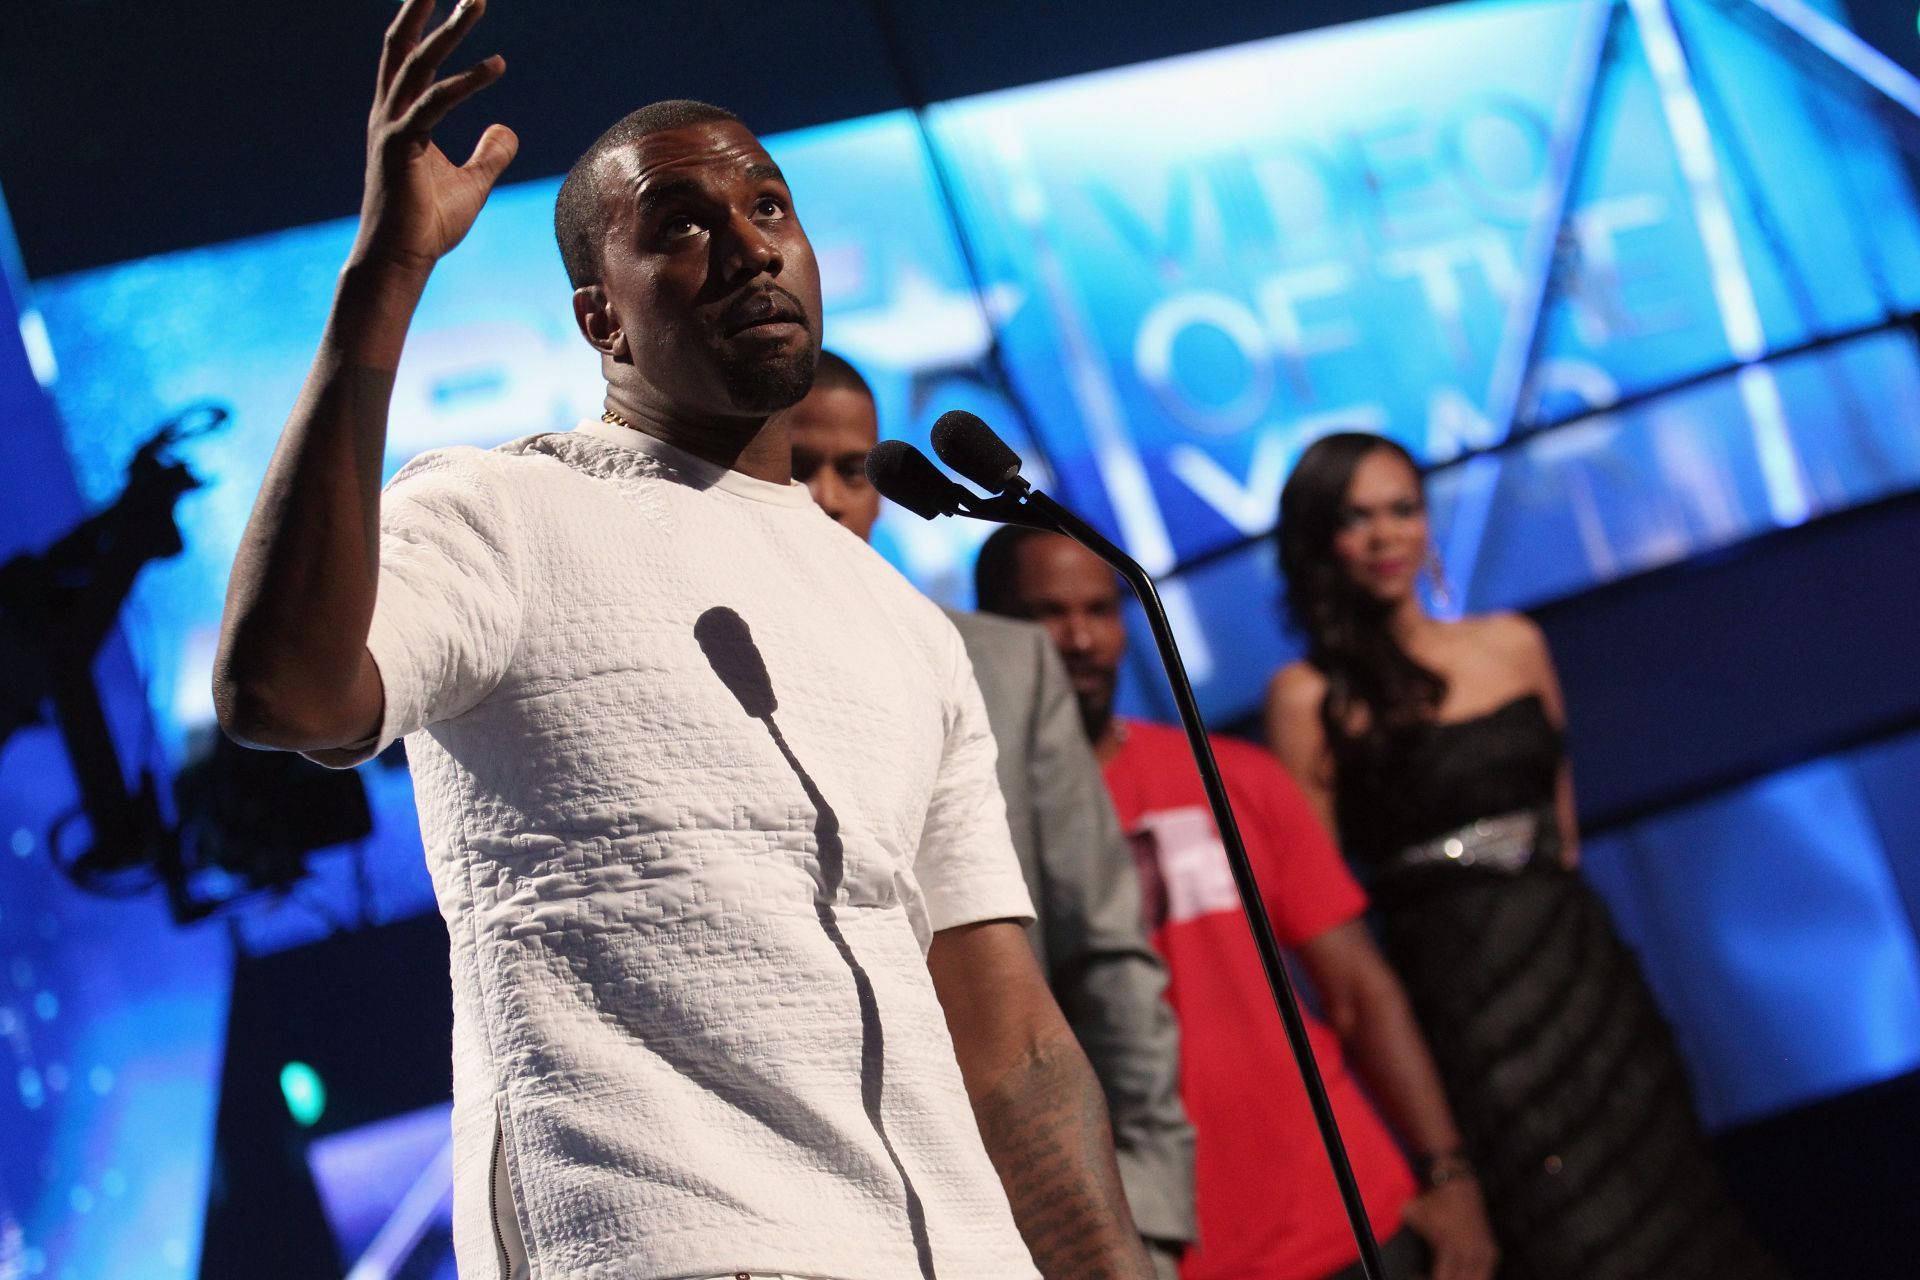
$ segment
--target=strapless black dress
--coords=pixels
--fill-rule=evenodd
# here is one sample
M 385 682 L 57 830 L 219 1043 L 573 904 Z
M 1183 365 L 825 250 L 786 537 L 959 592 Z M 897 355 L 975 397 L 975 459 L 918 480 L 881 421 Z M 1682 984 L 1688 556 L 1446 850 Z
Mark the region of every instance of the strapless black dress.
M 1372 892 L 1382 948 L 1405 986 L 1464 1134 L 1503 1253 L 1502 1280 L 1769 1280 L 1782 1274 L 1748 1234 L 1725 1195 L 1696 1118 L 1670 1033 L 1599 898 L 1562 865 L 1553 801 L 1563 745 L 1539 698 L 1529 695 L 1474 720 L 1426 726 L 1367 758 L 1342 762 L 1336 801 L 1343 846 Z

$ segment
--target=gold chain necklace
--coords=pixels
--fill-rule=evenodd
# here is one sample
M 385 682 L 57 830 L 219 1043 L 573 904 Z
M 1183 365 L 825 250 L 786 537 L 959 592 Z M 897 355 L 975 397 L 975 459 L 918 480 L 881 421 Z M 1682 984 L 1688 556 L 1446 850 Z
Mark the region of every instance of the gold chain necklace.
M 632 430 L 638 430 L 634 425 L 613 409 L 607 409 L 601 416 L 602 422 Z

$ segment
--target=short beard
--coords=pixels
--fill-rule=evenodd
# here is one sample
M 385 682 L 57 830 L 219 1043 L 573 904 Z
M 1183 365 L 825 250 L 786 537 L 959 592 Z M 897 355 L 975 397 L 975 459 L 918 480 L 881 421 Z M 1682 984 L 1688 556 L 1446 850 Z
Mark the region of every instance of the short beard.
M 741 364 L 725 363 L 721 370 L 722 381 L 731 402 L 737 410 L 758 414 L 769 414 L 793 405 L 806 396 L 814 381 L 818 355 L 818 346 L 810 346 L 806 351 L 797 355 Z
M 1078 701 L 1084 731 L 1089 745 L 1098 745 L 1111 727 L 1114 713 L 1114 697 L 1110 690 L 1105 696 L 1095 699 L 1083 697 Z

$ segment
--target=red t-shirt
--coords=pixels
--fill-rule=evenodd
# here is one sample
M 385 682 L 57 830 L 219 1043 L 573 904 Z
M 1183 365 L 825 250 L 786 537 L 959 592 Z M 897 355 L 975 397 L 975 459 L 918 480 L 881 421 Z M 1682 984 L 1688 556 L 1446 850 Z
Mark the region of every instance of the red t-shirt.
M 1196 1130 L 1198 1242 L 1182 1265 L 1182 1280 L 1319 1280 L 1358 1258 L 1337 1188 L 1237 895 L 1231 871 L 1182 730 L 1129 720 L 1122 749 L 1105 768 L 1106 780 L 1140 866 L 1149 929 L 1170 970 L 1169 999 L 1179 1019 L 1183 1099 Z M 1294 947 L 1362 914 L 1368 903 L 1296 784 L 1275 760 L 1248 744 L 1215 737 L 1213 746 L 1261 893 L 1281 946 Z M 1375 1232 L 1382 1239 L 1396 1231 L 1415 1185 L 1403 1157 L 1367 1099 L 1347 1073 L 1337 1037 L 1309 1013 L 1308 1032 Z

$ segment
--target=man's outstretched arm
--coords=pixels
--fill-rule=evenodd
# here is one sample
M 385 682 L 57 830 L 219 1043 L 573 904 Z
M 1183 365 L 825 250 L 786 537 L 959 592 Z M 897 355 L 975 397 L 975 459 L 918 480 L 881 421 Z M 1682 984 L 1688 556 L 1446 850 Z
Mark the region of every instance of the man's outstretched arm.
M 1016 1223 L 1042 1275 L 1049 1280 L 1152 1280 L 1153 1273 L 1128 1211 L 1113 1154 L 1108 1117 L 1096 1077 L 1048 991 L 1020 926 L 1001 921 L 960 926 L 937 932 L 927 958 L 983 1141 L 1007 1192 Z
M 463 238 L 518 145 L 515 136 L 501 124 L 488 128 L 465 165 L 455 166 L 430 142 L 430 131 L 453 106 L 500 77 L 505 62 L 494 56 L 454 76 L 435 80 L 439 67 L 484 11 L 486 0 L 463 0 L 443 23 L 427 33 L 434 0 L 407 0 L 387 32 L 368 129 L 368 162 L 359 233 L 344 270 L 314 363 L 280 440 L 241 541 L 231 576 L 214 675 L 214 700 L 221 724 L 233 737 L 257 745 L 303 751 L 342 746 L 374 734 L 382 709 L 381 678 L 366 650 L 378 572 L 379 491 L 389 400 L 408 326 L 434 264 Z

